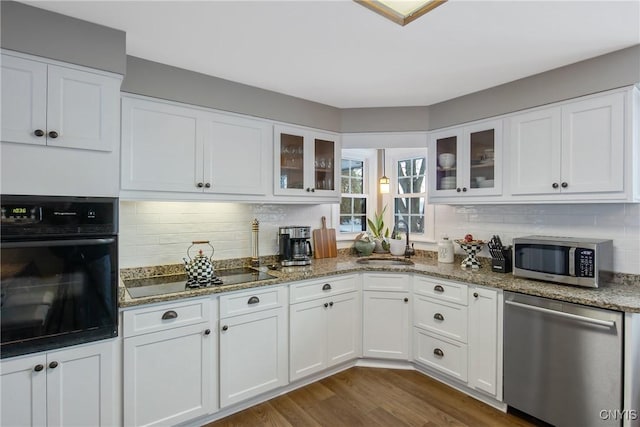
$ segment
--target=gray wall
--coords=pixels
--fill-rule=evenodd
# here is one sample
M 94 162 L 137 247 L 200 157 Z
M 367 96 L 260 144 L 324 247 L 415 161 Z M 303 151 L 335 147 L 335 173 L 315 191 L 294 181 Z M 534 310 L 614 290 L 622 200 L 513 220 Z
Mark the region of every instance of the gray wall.
M 429 129 L 435 129 L 516 111 L 602 91 L 635 84 L 640 82 L 640 44 L 631 47 L 535 75 L 481 91 L 429 106 Z
M 163 64 L 135 57 L 127 56 L 127 71 L 121 91 L 150 96 L 238 113 L 334 131 L 340 131 L 340 109 L 282 94 Z
M 399 107 L 377 108 L 354 108 L 342 110 L 342 124 L 341 131 L 345 133 L 364 132 L 378 132 L 409 131 L 424 131 L 428 129 L 429 121 L 429 107 L 423 106 L 418 107 Z
M 7 49 L 102 70 L 109 71 L 124 75 L 126 70 L 126 34 L 122 31 L 91 23 L 12 1 L 0 1 L 0 8 L 1 21 L 0 47 Z

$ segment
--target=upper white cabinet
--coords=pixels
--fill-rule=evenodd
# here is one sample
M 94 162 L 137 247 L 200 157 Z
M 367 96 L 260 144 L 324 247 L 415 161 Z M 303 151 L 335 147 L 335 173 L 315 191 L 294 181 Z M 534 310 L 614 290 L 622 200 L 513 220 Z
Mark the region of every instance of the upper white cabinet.
M 608 95 L 592 97 L 558 106 L 523 113 L 510 118 L 510 173 L 511 196 L 543 195 L 565 199 L 567 195 L 588 193 L 593 197 L 601 197 L 595 193 L 624 193 L 625 161 L 625 136 L 624 125 L 625 93 L 614 93 Z
M 430 134 L 429 150 L 430 184 L 429 198 L 443 202 L 447 200 L 460 200 L 474 197 L 499 196 L 502 192 L 502 120 L 492 120 L 444 130 Z
M 118 144 L 119 93 L 121 78 L 97 72 L 91 72 L 83 69 L 61 66 L 17 56 L 2 54 L 2 141 L 70 148 L 104 151 L 112 151 Z
M 266 196 L 268 189 L 268 175 L 270 167 L 271 125 L 264 121 L 224 114 L 159 100 L 122 96 L 122 175 L 121 184 L 123 190 L 216 194 L 223 194 L 229 196 Z
M 310 129 L 275 125 L 274 130 L 274 166 L 274 195 L 293 196 L 300 198 L 321 199 L 325 201 L 339 201 L 339 167 L 341 148 L 339 135 L 321 132 Z

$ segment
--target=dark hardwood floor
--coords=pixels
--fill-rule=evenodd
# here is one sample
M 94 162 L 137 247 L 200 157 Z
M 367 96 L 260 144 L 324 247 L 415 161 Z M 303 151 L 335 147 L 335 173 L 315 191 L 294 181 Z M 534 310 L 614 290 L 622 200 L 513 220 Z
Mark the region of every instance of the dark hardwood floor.
M 468 396 L 415 371 L 355 367 L 210 424 L 205 427 L 240 426 L 422 426 L 428 427 L 443 426 L 497 427 L 504 426 L 533 426 L 528 422 L 511 414 L 503 413 Z

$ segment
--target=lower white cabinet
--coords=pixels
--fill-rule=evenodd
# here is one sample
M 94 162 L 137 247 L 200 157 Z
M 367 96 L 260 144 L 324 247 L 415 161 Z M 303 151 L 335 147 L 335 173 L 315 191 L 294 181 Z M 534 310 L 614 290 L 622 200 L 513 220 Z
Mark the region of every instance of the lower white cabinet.
M 358 358 L 361 354 L 361 308 L 360 295 L 359 291 L 354 291 L 290 305 L 290 381 L 296 380 L 346 361 Z M 357 281 L 356 276 L 352 276 L 352 280 Z
M 220 296 L 221 313 L 219 337 L 220 359 L 220 406 L 225 407 L 288 384 L 288 360 L 286 299 L 286 287 L 255 289 L 250 291 Z M 236 312 L 246 314 L 229 315 Z M 272 295 L 275 290 L 277 295 Z
M 468 386 L 495 396 L 499 390 L 498 384 L 500 363 L 498 357 L 501 352 L 499 336 L 501 327 L 498 317 L 500 304 L 497 290 L 482 287 L 470 286 L 469 293 L 468 362 Z
M 216 341 L 212 318 L 215 300 L 204 298 L 141 308 L 124 312 L 123 319 L 125 332 L 124 351 L 124 425 L 131 426 L 171 425 L 214 412 L 216 408 Z
M 1 402 L 0 424 L 6 426 L 109 426 L 117 424 L 115 413 L 116 402 L 114 382 L 118 375 L 114 355 L 115 340 L 100 342 L 3 360 L 1 364 Z
M 408 360 L 410 352 L 410 292 L 410 286 L 411 276 L 407 274 L 387 273 L 364 273 L 363 278 L 363 356 L 376 358 Z

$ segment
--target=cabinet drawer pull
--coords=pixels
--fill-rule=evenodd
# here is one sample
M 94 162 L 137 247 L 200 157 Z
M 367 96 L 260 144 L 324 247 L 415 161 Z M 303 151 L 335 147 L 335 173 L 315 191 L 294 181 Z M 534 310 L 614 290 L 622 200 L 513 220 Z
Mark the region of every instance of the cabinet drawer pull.
M 437 348 L 433 350 L 433 354 L 439 357 L 444 357 L 444 353 L 441 349 Z
M 259 298 L 255 296 L 249 297 L 248 304 L 256 304 L 260 302 Z
M 40 364 L 39 364 L 35 366 L 34 369 L 35 372 L 39 372 L 43 370 L 44 369 L 44 365 Z
M 49 368 L 54 369 L 58 366 L 58 362 L 57 361 L 53 361 L 49 364 Z
M 44 136 L 44 131 L 40 129 L 36 129 L 34 132 L 34 135 L 38 137 L 40 137 Z
M 444 292 L 444 288 L 440 285 L 436 285 L 434 288 L 435 293 L 436 292 L 440 292 L 440 293 Z
M 222 328 L 222 331 L 227 331 L 229 329 L 228 325 L 224 325 Z
M 162 315 L 162 320 L 175 319 L 179 316 L 178 315 L 177 312 L 173 310 L 169 310 Z
M 55 139 L 59 136 L 58 132 L 54 131 L 50 131 L 48 134 L 49 137 L 53 139 Z
M 331 290 L 332 289 L 331 285 L 327 283 L 328 284 L 324 284 L 322 288 L 323 291 Z
M 473 293 L 474 298 L 478 298 L 479 296 L 480 295 L 476 292 Z
M 433 318 L 440 321 L 444 321 L 444 318 L 442 314 L 440 313 L 435 313 L 433 317 L 435 317 Z

